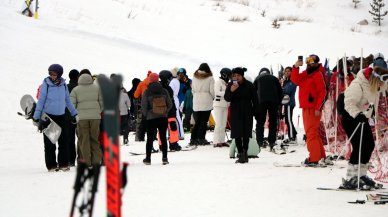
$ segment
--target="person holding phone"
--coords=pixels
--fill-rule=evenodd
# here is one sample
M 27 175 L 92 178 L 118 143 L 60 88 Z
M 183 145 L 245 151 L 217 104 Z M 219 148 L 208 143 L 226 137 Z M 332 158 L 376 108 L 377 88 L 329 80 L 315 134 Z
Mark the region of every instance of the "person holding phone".
M 244 78 L 244 74 L 247 70 L 246 68 L 239 67 L 232 69 L 232 82 L 229 83 L 225 91 L 224 99 L 228 102 L 230 102 L 231 130 L 231 137 L 235 139 L 236 144 L 238 152 L 238 159 L 235 163 L 248 163 L 248 157 L 247 152 L 248 148 L 249 140 L 252 136 L 253 120 L 253 116 L 256 116 L 257 112 L 255 109 L 258 108 L 258 101 L 257 96 L 254 85 L 249 81 Z
M 295 85 L 299 86 L 299 100 L 300 108 L 302 108 L 304 129 L 307 137 L 306 142 L 309 153 L 309 157 L 304 162 L 304 166 L 318 166 L 323 164 L 330 163 L 326 158 L 323 142 L 320 137 L 319 133 L 319 129 L 322 109 L 327 97 L 327 85 L 328 79 L 324 68 L 320 62 L 318 55 L 313 54 L 306 58 L 306 70 L 299 74 L 299 69 L 303 64 L 303 60 L 299 57 L 293 66 L 291 76 L 291 80 Z

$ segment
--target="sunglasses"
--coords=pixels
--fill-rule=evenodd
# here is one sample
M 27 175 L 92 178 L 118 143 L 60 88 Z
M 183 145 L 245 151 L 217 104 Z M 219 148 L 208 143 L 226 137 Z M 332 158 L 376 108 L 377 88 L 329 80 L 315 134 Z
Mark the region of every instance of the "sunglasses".
M 388 74 L 381 75 L 375 72 L 374 71 L 372 75 L 377 78 L 378 78 L 382 81 L 384 82 L 388 82 Z
M 306 64 L 311 64 L 315 63 L 315 61 L 313 57 L 307 57 L 306 60 Z

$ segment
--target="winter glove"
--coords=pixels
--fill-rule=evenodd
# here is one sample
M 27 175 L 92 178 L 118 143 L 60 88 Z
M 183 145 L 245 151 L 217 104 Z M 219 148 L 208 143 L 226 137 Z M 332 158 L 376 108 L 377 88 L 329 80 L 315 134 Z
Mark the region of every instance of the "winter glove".
M 361 122 L 365 122 L 363 123 L 368 122 L 368 118 L 366 118 L 366 117 L 361 111 L 355 118 L 356 121 Z
M 71 123 L 74 124 L 78 124 L 79 120 L 79 119 L 78 115 L 74 115 L 73 117 L 72 115 Z
M 46 120 L 42 120 L 34 119 L 33 120 L 34 125 L 38 127 L 38 131 L 41 132 L 46 128 L 48 127 L 51 121 L 49 121 L 51 120 L 47 118 Z

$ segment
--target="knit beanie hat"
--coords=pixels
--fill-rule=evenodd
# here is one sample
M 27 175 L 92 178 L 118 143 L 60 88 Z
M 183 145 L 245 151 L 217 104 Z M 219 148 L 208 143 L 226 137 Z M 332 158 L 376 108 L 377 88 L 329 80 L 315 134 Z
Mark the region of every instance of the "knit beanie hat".
M 74 69 L 73 69 L 69 72 L 69 76 L 70 80 L 77 80 L 78 78 L 79 73 L 78 70 Z
M 270 74 L 270 70 L 269 69 L 264 67 L 265 68 L 260 69 L 259 74 L 260 75 L 267 73 Z
M 373 63 L 374 68 L 376 66 L 377 66 L 381 67 L 385 69 L 387 69 L 387 63 L 383 60 L 385 59 L 379 58 L 377 59 L 375 59 Z
M 240 67 L 236 67 L 238 68 L 233 68 L 232 73 L 233 74 L 238 74 L 242 76 L 244 76 L 244 73 L 248 70 L 246 68 Z
M 57 78 L 58 77 L 61 77 L 63 73 L 63 67 L 59 64 L 53 64 L 49 66 L 48 71 L 57 72 L 58 74 Z
M 150 73 L 148 77 L 149 83 L 159 82 L 157 81 L 159 81 L 159 77 L 158 74 L 154 73 Z

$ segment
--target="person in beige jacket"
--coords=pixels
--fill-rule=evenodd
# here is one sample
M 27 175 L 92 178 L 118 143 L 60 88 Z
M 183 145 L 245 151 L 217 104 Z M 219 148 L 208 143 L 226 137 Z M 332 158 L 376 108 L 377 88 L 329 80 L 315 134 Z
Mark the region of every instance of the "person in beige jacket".
M 342 124 L 349 139 L 354 134 L 352 138 L 351 138 L 352 150 L 347 170 L 346 179 L 344 179 L 340 188 L 349 189 L 355 189 L 359 187 L 365 189 L 373 188 L 377 189 L 382 187 L 382 185 L 375 183 L 372 179 L 367 176 L 368 164 L 375 146 L 372 130 L 369 124 L 369 118 L 376 120 L 378 112 L 375 112 L 375 105 L 379 105 L 380 93 L 387 91 L 388 73 L 387 66 L 384 60 L 375 59 L 373 67 L 366 68 L 358 72 L 356 77 L 345 91 L 343 96 L 339 95 L 337 105 L 338 110 L 342 117 Z M 360 181 L 358 184 L 358 173 L 360 176 Z M 340 101 L 343 100 L 344 104 L 342 106 Z M 343 110 L 339 109 L 343 106 Z
M 215 96 L 214 87 L 215 82 L 212 73 L 208 64 L 203 62 L 195 72 L 192 81 L 193 105 L 193 113 L 195 124 L 192 130 L 190 145 L 209 145 L 210 143 L 205 138 L 207 127 L 207 123 L 209 119 L 211 111 L 213 108 L 213 100 Z
M 78 111 L 79 121 L 77 125 L 78 140 L 77 144 L 78 148 L 78 160 L 83 160 L 87 166 L 97 165 L 101 163 L 102 157 L 102 153 L 100 148 L 100 144 L 98 139 L 100 130 L 99 128 L 101 119 L 102 103 L 102 99 L 100 93 L 99 87 L 95 84 L 93 82 L 92 76 L 88 74 L 82 74 L 78 80 L 78 86 L 73 89 L 70 96 L 71 100 L 75 107 Z

